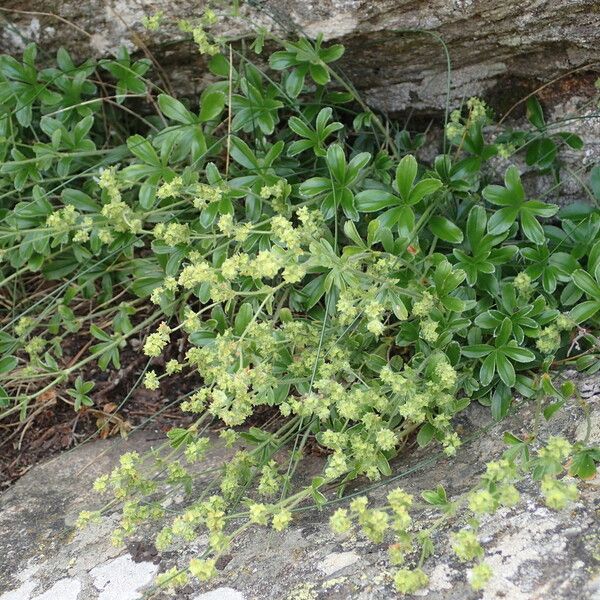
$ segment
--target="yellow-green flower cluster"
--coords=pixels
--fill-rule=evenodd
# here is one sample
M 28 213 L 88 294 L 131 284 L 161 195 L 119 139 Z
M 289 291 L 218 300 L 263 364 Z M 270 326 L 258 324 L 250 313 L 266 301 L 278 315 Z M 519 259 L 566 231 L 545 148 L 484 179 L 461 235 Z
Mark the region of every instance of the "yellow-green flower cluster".
M 497 143 L 496 146 L 498 152 L 498 156 L 502 158 L 507 159 L 511 157 L 517 151 L 517 147 L 511 143 Z
M 498 502 L 491 492 L 486 489 L 482 489 L 472 492 L 469 496 L 469 508 L 474 514 L 494 513 L 498 506 Z
M 407 569 L 401 569 L 396 572 L 394 576 L 394 584 L 397 591 L 402 594 L 411 594 L 426 587 L 429 583 L 429 579 L 422 569 L 418 568 L 413 570 Z
M 260 198 L 265 199 L 273 198 L 276 200 L 280 200 L 283 196 L 285 189 L 286 184 L 285 180 L 281 179 L 274 184 L 269 186 L 263 186 L 260 191 Z
M 20 318 L 14 328 L 14 333 L 19 337 L 23 337 L 30 332 L 30 330 L 36 325 L 36 321 L 33 317 L 25 316 Z
M 561 510 L 565 508 L 569 502 L 577 500 L 579 493 L 577 486 L 573 483 L 566 483 L 549 475 L 542 480 L 541 487 L 541 492 L 544 497 L 546 505 L 551 508 L 557 510 Z
M 166 323 L 162 322 L 155 333 L 150 334 L 145 342 L 143 350 L 145 355 L 151 357 L 156 357 L 160 356 L 165 346 L 169 343 L 171 330 L 169 326 Z
M 156 483 L 143 476 L 140 469 L 141 465 L 141 457 L 136 451 L 123 454 L 120 458 L 120 466 L 113 469 L 108 477 L 104 476 L 96 480 L 94 487 L 99 491 L 104 491 L 110 486 L 114 495 L 117 500 L 124 500 L 128 495 L 138 492 L 145 494 L 152 493 L 156 488 Z
M 457 557 L 463 561 L 468 561 L 480 558 L 483 554 L 483 549 L 480 544 L 474 531 L 465 529 L 453 534 L 451 545 L 453 550 Z
M 528 298 L 533 292 L 535 287 L 530 276 L 526 272 L 521 272 L 516 275 L 513 280 L 513 285 L 521 297 Z
M 209 438 L 205 437 L 191 441 L 187 444 L 185 450 L 184 454 L 186 459 L 189 463 L 193 463 L 203 459 L 210 444 Z
M 217 575 L 216 562 L 214 559 L 204 559 L 192 558 L 189 563 L 189 570 L 192 576 L 196 577 L 199 581 L 206 581 L 213 578 Z
M 75 526 L 78 528 L 83 528 L 87 526 L 92 523 L 96 523 L 100 522 L 101 516 L 100 511 L 90 511 L 84 510 L 79 513 Z
M 560 436 L 551 436 L 546 443 L 545 447 L 540 449 L 538 454 L 541 459 L 553 461 L 560 463 L 564 462 L 570 455 L 572 451 L 572 445 L 564 438 Z
M 118 232 L 123 232 L 140 233 L 142 229 L 142 220 L 135 216 L 134 212 L 126 203 L 119 199 L 111 199 L 109 203 L 105 204 L 102 208 L 101 213 L 113 229 Z
M 364 307 L 364 314 L 367 321 L 367 330 L 378 338 L 381 335 L 385 329 L 385 327 L 381 320 L 385 308 L 379 301 L 371 301 Z
M 171 197 L 177 196 L 181 191 L 183 187 L 183 181 L 180 176 L 176 176 L 170 182 L 165 182 L 158 188 L 156 193 L 156 197 L 160 199 L 165 199 Z
M 341 508 L 335 511 L 331 516 L 329 520 L 330 526 L 333 531 L 338 534 L 346 533 L 352 526 L 352 522 L 348 514 L 348 510 Z
M 191 23 L 189 20 L 179 20 L 179 26 L 180 30 L 187 33 L 191 33 L 192 38 L 201 54 L 216 55 L 219 51 L 219 46 L 210 42 L 206 31 L 202 22 Z M 204 23 L 208 25 L 214 22 L 214 17 L 215 13 L 211 10 L 207 10 L 203 19 Z M 205 16 L 209 14 L 209 18 Z
M 108 203 L 104 204 L 101 210 L 101 215 L 106 218 L 108 226 L 118 232 L 130 232 L 136 234 L 141 232 L 142 228 L 142 220 L 134 212 L 122 199 L 116 175 L 116 168 L 112 167 L 102 171 L 98 180 L 98 184 L 103 193 L 103 197 L 109 199 Z M 109 239 L 109 235 L 104 233 L 102 243 L 110 243 L 110 241 L 104 241 Z
M 43 351 L 46 346 L 46 340 L 40 336 L 33 336 L 29 341 L 24 347 L 25 352 L 32 358 L 36 357 Z
M 260 503 L 251 502 L 248 507 L 249 511 L 249 518 L 250 522 L 261 525 L 267 525 L 271 513 L 271 509 L 267 505 Z
M 461 112 L 458 110 L 453 110 L 450 115 L 449 121 L 446 125 L 445 129 L 446 135 L 449 140 L 455 140 L 463 136 L 464 132 L 464 126 L 461 121 Z
M 435 307 L 435 299 L 433 295 L 425 290 L 422 295 L 421 299 L 414 303 L 412 309 L 412 315 L 419 318 L 427 317 Z
M 433 344 L 438 340 L 439 336 L 439 332 L 437 331 L 438 323 L 431 319 L 424 319 L 421 323 L 419 334 L 426 342 Z
M 160 384 L 159 378 L 154 370 L 150 370 L 146 372 L 144 379 L 144 387 L 149 390 L 155 390 L 159 388 Z
M 409 527 L 412 521 L 409 511 L 413 501 L 413 497 L 400 488 L 398 488 L 388 493 L 387 498 L 388 503 L 392 511 L 393 525 L 397 534 L 403 534 Z
M 277 531 L 281 531 L 288 527 L 291 522 L 292 518 L 292 514 L 290 510 L 286 508 L 280 508 L 275 513 L 272 518 L 272 525 L 273 529 Z
M 93 226 L 93 219 L 90 217 L 84 217 L 78 225 L 78 229 L 73 236 L 73 241 L 76 243 L 84 243 L 88 241 L 90 236 L 90 231 Z
M 477 97 L 471 97 L 467 102 L 467 107 L 469 110 L 469 119 L 473 122 L 485 122 L 487 119 L 487 107 L 484 101 Z
M 493 574 L 493 570 L 487 563 L 481 562 L 473 567 L 470 572 L 470 584 L 473 590 L 479 590 L 483 589 L 491 578 Z
M 193 204 L 196 209 L 200 210 L 204 209 L 207 205 L 221 200 L 226 190 L 224 186 L 213 186 L 199 182 L 195 187 L 193 198 Z
M 548 355 L 555 353 L 561 345 L 561 337 L 558 329 L 555 325 L 551 325 L 540 330 L 536 342 L 536 346 L 541 353 Z
M 273 496 L 280 490 L 282 483 L 282 478 L 277 469 L 277 463 L 272 459 L 268 464 L 264 465 L 261 470 L 261 474 L 258 486 L 258 491 L 261 495 L 269 497 L 269 496 Z
M 188 223 L 181 224 L 173 222 L 168 224 L 162 223 L 158 223 L 153 230 L 154 237 L 163 241 L 169 246 L 175 246 L 179 244 L 188 244 L 190 241 L 191 232 Z
M 157 11 L 151 16 L 144 16 L 141 21 L 144 28 L 152 32 L 156 32 L 159 28 L 164 15 L 164 11 Z
M 70 231 L 75 225 L 80 215 L 73 205 L 67 205 L 62 208 L 55 211 L 47 217 L 46 222 L 47 227 L 60 231 Z

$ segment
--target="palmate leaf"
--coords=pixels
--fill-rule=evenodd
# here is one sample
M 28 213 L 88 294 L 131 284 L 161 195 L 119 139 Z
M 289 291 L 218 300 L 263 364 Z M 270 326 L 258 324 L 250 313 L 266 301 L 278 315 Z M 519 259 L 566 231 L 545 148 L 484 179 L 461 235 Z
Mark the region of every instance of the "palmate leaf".
M 488 202 L 501 207 L 492 214 L 488 222 L 488 234 L 497 235 L 507 232 L 516 220 L 520 219 L 521 228 L 526 238 L 538 245 L 544 244 L 545 236 L 543 229 L 536 217 L 550 217 L 558 211 L 558 206 L 537 201 L 525 201 L 525 193 L 518 169 L 514 166 L 509 166 L 505 173 L 505 186 L 489 185 L 483 189 L 482 195 Z

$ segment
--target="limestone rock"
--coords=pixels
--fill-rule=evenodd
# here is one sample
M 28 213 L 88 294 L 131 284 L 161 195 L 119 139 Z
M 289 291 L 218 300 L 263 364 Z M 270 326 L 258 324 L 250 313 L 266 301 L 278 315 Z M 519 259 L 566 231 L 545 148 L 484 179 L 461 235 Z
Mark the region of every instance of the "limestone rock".
M 492 92 L 498 104 L 509 102 L 541 83 L 573 71 L 571 76 L 549 90 L 552 95 L 564 92 L 571 96 L 578 88 L 589 92 L 599 68 L 597 50 L 600 45 L 600 5 L 594 0 L 564 0 L 558 3 L 545 0 L 429 0 L 255 0 L 241 3 L 239 16 L 231 16 L 233 2 L 219 3 L 217 9 L 220 19 L 215 33 L 237 38 L 248 37 L 258 27 L 265 27 L 287 36 L 299 33 L 314 36 L 321 32 L 330 40 L 340 41 L 348 47 L 341 66 L 374 106 L 387 111 L 440 109 L 446 103 L 447 65 L 442 39 L 447 46 L 452 63 L 451 104 L 463 98 Z M 62 44 L 81 57 L 106 54 L 122 43 L 133 49 L 147 47 L 159 60 L 176 83 L 175 89 L 200 87 L 205 76 L 203 61 L 176 26 L 180 18 L 193 19 L 201 14 L 208 3 L 188 0 L 4 0 L 0 14 L 5 24 L 0 35 L 0 50 L 16 53 L 29 40 L 40 42 L 46 51 L 53 52 Z M 150 33 L 143 29 L 142 18 L 163 10 L 165 17 L 160 32 Z

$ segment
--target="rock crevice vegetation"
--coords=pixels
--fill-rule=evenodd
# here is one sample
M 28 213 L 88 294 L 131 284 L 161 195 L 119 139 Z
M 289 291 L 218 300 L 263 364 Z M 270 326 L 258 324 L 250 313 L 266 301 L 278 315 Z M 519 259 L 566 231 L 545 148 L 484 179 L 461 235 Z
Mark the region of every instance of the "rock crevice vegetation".
M 208 533 L 206 551 L 157 577 L 157 586 L 184 586 L 190 576 L 205 582 L 217 574 L 218 560 L 242 532 L 257 525 L 282 531 L 309 505 L 322 509 L 347 493 L 353 498 L 331 513 L 331 528 L 339 534 L 358 527 L 374 544 L 388 542 L 396 591 L 408 595 L 428 585 L 426 559 L 434 552 L 432 533 L 460 510 L 470 517 L 450 538 L 456 557 L 469 565 L 472 588 L 481 589 L 493 573 L 478 535 L 480 517 L 520 502 L 516 484 L 527 474 L 537 481 L 548 508 L 561 510 L 578 497 L 576 480 L 594 477 L 600 451 L 588 441 L 538 436 L 539 423 L 571 404 L 587 407 L 574 382 L 557 380 L 556 371 L 566 365 L 591 374 L 600 369 L 598 331 L 600 308 L 600 168 L 579 175 L 589 202 L 563 208 L 527 194 L 512 158 L 519 155 L 536 171 L 553 174 L 560 190 L 562 148 L 582 149 L 581 138 L 547 121 L 536 97 L 527 100 L 528 129 L 489 133 L 494 114 L 480 98 L 472 98 L 451 112 L 435 158 L 427 164 L 417 158 L 424 139 L 371 111 L 350 83 L 334 67 L 345 51 L 342 45 L 304 38 L 283 41 L 261 31 L 248 52 L 240 53 L 208 33 L 215 15 L 208 10 L 198 22 L 182 22 L 181 28 L 207 57 L 216 81 L 205 88 L 195 105 L 176 98 L 153 83 L 150 60 L 134 58 L 122 47 L 113 58 L 77 64 L 65 50 L 58 51 L 55 67 L 36 68 L 36 45 L 28 45 L 21 59 L 0 57 L 0 241 L 4 304 L 20 307 L 6 311 L 0 334 L 1 418 L 27 422 L 50 396 L 81 413 L 97 411 L 88 367 L 121 368 L 125 349 L 133 343 L 146 359 L 137 381 L 148 390 L 166 390 L 173 379 L 188 378 L 197 383 L 177 402 L 192 424 L 170 429 L 163 445 L 145 454 L 127 452 L 113 471 L 96 479 L 94 489 L 111 495 L 103 509 L 80 513 L 82 526 L 121 505 L 122 519 L 112 538 L 118 546 L 149 520 L 165 521 L 154 541 L 159 551 Z M 358 478 L 376 482 L 393 474 L 393 460 L 412 446 L 439 447 L 451 458 L 463 441 L 455 420 L 470 403 L 482 403 L 498 421 L 510 412 L 516 396 L 536 407 L 530 436 L 504 435 L 507 451 L 488 465 L 472 491 L 452 499 L 440 484 L 417 499 L 400 489 L 390 491 L 383 505 L 373 506 L 365 496 L 347 492 Z M 199 491 L 193 486 L 215 427 L 234 452 L 226 465 L 206 467 L 207 484 Z M 307 481 L 301 465 L 311 451 L 326 455 L 323 471 Z M 63 344 L 75 334 L 85 337 L 83 348 L 67 365 L 62 359 Z M 412 516 L 415 502 L 425 502 L 440 513 L 432 522 L 418 523 Z M 489 180 L 485 166 L 498 157 L 508 162 L 503 181 Z M 261 54 L 266 40 L 281 47 L 268 57 L 268 69 L 254 65 L 251 52 Z M 193 500 L 181 511 L 170 510 L 168 498 L 183 490 Z M 158 16 L 145 24 L 151 30 L 160 26 Z

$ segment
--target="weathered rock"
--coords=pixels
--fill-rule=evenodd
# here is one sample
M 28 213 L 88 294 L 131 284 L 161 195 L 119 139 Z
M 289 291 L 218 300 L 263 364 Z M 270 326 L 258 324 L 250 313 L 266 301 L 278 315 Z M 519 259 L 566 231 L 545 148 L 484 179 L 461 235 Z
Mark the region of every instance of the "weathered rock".
M 202 551 L 207 540 L 202 537 L 188 547 L 158 555 L 153 549 L 150 538 L 142 536 L 124 552 L 113 549 L 108 538 L 118 515 L 107 516 L 98 524 L 74 533 L 70 527 L 80 509 L 96 505 L 89 490 L 92 480 L 111 466 L 122 451 L 135 448 L 143 452 L 160 438 L 147 432 L 126 442 L 115 440 L 89 444 L 33 469 L 1 497 L 0 534 L 0 600 L 132 600 L 140 597 L 154 575 L 174 565 L 184 566 L 189 558 Z M 521 482 L 522 502 L 516 507 L 482 519 L 481 537 L 486 551 L 486 560 L 494 569 L 495 575 L 484 592 L 472 592 L 465 578 L 466 567 L 449 552 L 448 533 L 461 527 L 463 516 L 453 517 L 435 536 L 436 552 L 424 565 L 432 580 L 428 591 L 419 594 L 431 600 L 597 600 L 600 596 L 600 525 L 597 519 L 599 480 L 580 483 L 581 497 L 567 510 L 556 512 L 544 507 L 537 484 L 528 479 Z M 393 597 L 385 544 L 374 545 L 360 536 L 335 537 L 328 531 L 328 511 L 301 513 L 288 530 L 282 533 L 255 529 L 240 539 L 220 566 L 219 578 L 208 586 L 191 584 L 177 593 L 178 600 L 347 600 L 388 600 Z M 418 497 L 421 491 L 442 483 L 453 497 L 471 488 L 484 467 L 484 463 L 498 456 L 502 449 L 499 440 L 504 429 L 520 435 L 531 430 L 533 405 L 525 403 L 509 418 L 484 433 L 490 411 L 478 405 L 471 405 L 460 419 L 465 439 L 472 438 L 453 460 L 419 450 L 394 465 L 395 480 L 367 491 L 375 506 L 397 484 Z M 580 407 L 570 405 L 559 412 L 550 422 L 542 424 L 541 435 L 561 434 L 572 440 L 583 438 L 588 427 Z M 591 408 L 591 442 L 600 443 L 600 377 L 582 379 L 580 389 Z M 214 464 L 227 459 L 228 451 L 217 446 L 209 460 Z M 417 515 L 421 523 L 433 515 L 427 507 Z M 315 457 L 307 471 L 319 470 L 320 462 Z M 169 598 L 164 592 L 153 598 Z
M 247 37 L 257 28 L 263 26 L 287 35 L 301 32 L 312 37 L 321 31 L 327 38 L 343 42 L 348 49 L 341 66 L 373 105 L 387 111 L 440 109 L 445 104 L 447 68 L 446 55 L 438 37 L 447 45 L 452 62 L 451 102 L 492 91 L 497 103 L 506 105 L 540 83 L 575 70 L 562 91 L 571 95 L 579 88 L 588 91 L 594 81 L 588 74 L 598 70 L 598 48 L 600 44 L 600 5 L 594 0 L 564 0 L 558 3 L 545 0 L 432 0 L 425 3 L 419 0 L 256 0 L 242 4 L 240 16 L 231 17 L 231 2 L 221 4 L 216 32 L 231 37 Z M 90 54 L 104 55 L 123 43 L 134 49 L 144 45 L 157 56 L 176 83 L 177 90 L 201 84 L 204 76 L 203 61 L 176 26 L 180 18 L 193 18 L 201 15 L 207 3 L 187 0 L 4 0 L 1 15 L 5 23 L 0 39 L 0 49 L 14 53 L 29 40 L 39 41 L 51 53 L 63 44 L 81 58 Z M 165 11 L 164 25 L 158 33 L 145 32 L 140 21 L 159 10 Z M 554 85 L 548 93 L 560 94 L 561 89 Z

